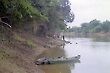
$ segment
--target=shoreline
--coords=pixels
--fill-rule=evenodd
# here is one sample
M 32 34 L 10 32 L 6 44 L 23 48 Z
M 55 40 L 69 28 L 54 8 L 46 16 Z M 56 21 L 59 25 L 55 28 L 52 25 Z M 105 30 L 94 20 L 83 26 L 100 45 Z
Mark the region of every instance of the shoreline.
M 0 45 L 0 73 L 13 73 L 11 72 L 16 73 L 46 73 L 44 72 L 40 69 L 39 69 L 37 65 L 34 64 L 35 59 L 46 50 L 53 49 L 54 47 L 58 47 L 62 45 L 61 44 L 64 42 L 62 40 L 58 38 L 59 39 L 51 38 L 52 37 L 48 38 L 38 37 L 28 34 L 30 33 L 22 32 L 12 32 L 14 33 L 10 33 L 14 35 L 10 37 L 10 39 L 9 41 L 9 37 L 5 37 L 4 40 L 0 40 L 1 44 Z

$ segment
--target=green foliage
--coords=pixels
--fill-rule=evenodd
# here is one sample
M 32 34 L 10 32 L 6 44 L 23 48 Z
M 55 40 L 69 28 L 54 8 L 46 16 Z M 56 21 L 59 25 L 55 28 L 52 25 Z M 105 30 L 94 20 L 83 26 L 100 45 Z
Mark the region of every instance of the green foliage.
M 103 32 L 110 32 L 110 21 L 106 20 L 107 21 L 103 22 L 101 26 L 102 26 Z
M 31 40 L 29 40 L 25 39 L 18 35 L 16 35 L 14 36 L 15 40 L 22 42 L 25 42 L 25 45 L 27 45 L 32 48 L 36 47 L 36 44 Z
M 104 32 L 105 33 L 110 32 L 110 21 L 107 20 L 101 23 L 101 22 L 95 19 L 96 20 L 92 20 L 92 21 L 88 23 L 84 23 L 80 26 L 82 27 L 75 27 L 68 30 L 72 32 L 80 31 L 80 33 L 87 33 L 85 34 L 90 33 L 97 33 Z
M 13 36 L 15 37 L 15 40 L 23 42 L 24 41 L 26 40 L 18 35 Z
M 32 48 L 36 47 L 36 44 L 31 40 L 27 40 L 26 42 L 28 46 Z
M 50 32 L 51 31 L 60 30 L 64 30 L 66 26 L 67 21 L 68 22 L 72 22 L 74 18 L 74 15 L 71 11 L 70 13 L 71 8 L 70 10 L 70 4 L 68 0 L 31 0 L 33 5 L 44 15 L 48 17 L 48 26 L 47 26 Z
M 2 60 L 9 57 L 11 55 L 7 54 L 4 50 L 3 51 L 1 47 L 0 50 L 0 60 Z
M 1 2 L 0 0 L 0 4 L 2 4 L 2 6 L 0 8 L 2 8 L 2 9 L 0 13 L 1 14 L 3 15 L 1 16 L 9 16 L 11 20 L 11 22 L 16 22 L 17 21 L 18 23 L 19 20 L 23 20 L 31 18 L 36 18 L 40 20 L 47 19 L 45 16 L 41 15 L 41 14 L 36 8 L 32 6 L 30 2 L 27 0 L 2 0 Z M 4 12 L 6 13 L 3 13 Z
M 21 22 L 25 22 L 33 20 L 39 21 L 45 23 L 43 24 L 47 24 L 43 26 L 47 28 L 45 29 L 41 29 L 44 31 L 52 31 L 65 30 L 66 26 L 66 23 L 71 22 L 74 20 L 74 14 L 71 12 L 69 0 L 0 0 L 0 5 L 1 3 L 0 10 L 1 8 L 0 13 L 1 14 L 0 17 L 2 17 L 7 16 L 13 25 L 13 27 L 19 27 L 17 26 L 23 27 L 23 23 L 22 25 Z M 16 24 L 21 23 L 18 25 Z

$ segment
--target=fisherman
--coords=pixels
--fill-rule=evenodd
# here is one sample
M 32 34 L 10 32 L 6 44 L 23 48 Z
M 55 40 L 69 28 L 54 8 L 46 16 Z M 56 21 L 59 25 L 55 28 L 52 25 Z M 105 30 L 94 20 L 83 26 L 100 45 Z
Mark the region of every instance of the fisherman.
M 62 37 L 63 37 L 63 40 L 65 40 L 64 34 Z

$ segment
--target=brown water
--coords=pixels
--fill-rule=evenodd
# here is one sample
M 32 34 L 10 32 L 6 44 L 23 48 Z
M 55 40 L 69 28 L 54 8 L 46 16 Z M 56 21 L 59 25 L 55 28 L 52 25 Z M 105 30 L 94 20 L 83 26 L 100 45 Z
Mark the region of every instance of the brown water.
M 45 51 L 40 57 L 46 56 L 53 57 L 61 56 L 72 57 L 78 54 L 82 55 L 81 56 L 81 63 L 72 64 L 70 65 L 66 64 L 62 64 L 48 65 L 38 66 L 46 72 L 44 73 L 110 73 L 110 43 L 108 40 L 107 42 L 104 40 L 105 41 L 101 40 L 103 41 L 98 41 L 91 38 L 68 38 L 65 40 L 68 40 L 72 42 L 72 44 L 67 44 L 63 47 L 65 48 L 58 48 L 52 49 L 49 51 Z M 75 43 L 77 42 L 78 44 Z

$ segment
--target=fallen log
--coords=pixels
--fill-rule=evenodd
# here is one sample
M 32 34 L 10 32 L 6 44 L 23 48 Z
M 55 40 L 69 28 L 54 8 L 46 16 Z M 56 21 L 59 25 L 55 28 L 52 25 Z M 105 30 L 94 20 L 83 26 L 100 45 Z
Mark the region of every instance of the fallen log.
M 46 57 L 41 58 L 36 61 L 35 62 L 36 65 L 40 65 L 51 64 L 64 63 L 75 63 L 80 61 L 80 55 L 77 55 L 77 56 L 69 58 L 62 57 L 52 58 L 44 58 Z

